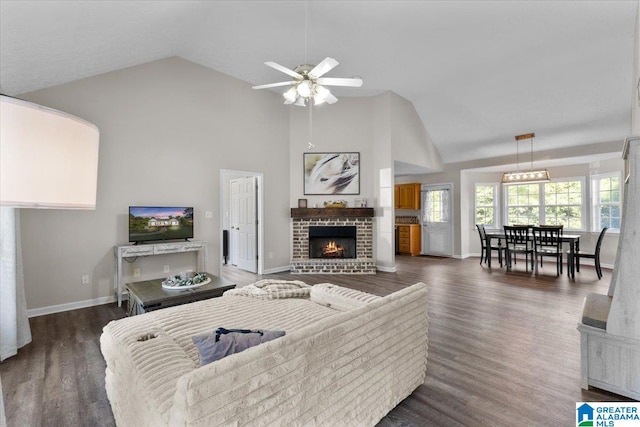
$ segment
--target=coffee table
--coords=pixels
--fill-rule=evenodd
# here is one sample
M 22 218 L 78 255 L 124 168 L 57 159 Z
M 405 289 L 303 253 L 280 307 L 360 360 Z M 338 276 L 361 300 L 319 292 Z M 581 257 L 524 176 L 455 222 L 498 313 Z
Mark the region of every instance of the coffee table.
M 211 283 L 195 288 L 170 290 L 162 288 L 162 282 L 166 279 L 159 279 L 136 282 L 125 284 L 129 292 L 129 297 L 127 315 L 130 316 L 169 307 L 221 296 L 224 291 L 235 288 L 236 284 L 224 281 L 220 278 L 208 273 L 204 273 L 211 279 Z

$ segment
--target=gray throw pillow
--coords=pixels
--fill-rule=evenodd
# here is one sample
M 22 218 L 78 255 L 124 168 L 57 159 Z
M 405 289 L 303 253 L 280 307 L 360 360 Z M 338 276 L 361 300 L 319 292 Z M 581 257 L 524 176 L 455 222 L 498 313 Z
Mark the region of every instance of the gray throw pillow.
M 212 332 L 192 337 L 192 341 L 199 351 L 200 367 L 232 354 L 237 353 L 262 343 L 281 337 L 285 335 L 285 331 L 252 330 L 246 329 L 231 329 L 219 328 Z

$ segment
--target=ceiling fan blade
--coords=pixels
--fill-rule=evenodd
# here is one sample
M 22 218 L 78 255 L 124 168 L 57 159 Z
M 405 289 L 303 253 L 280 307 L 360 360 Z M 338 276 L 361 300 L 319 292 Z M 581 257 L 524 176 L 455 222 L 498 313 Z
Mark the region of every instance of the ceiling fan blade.
M 333 58 L 327 57 L 312 69 L 308 74 L 312 77 L 316 78 L 320 77 L 335 67 L 340 63 Z
M 297 81 L 288 81 L 286 82 L 282 82 L 267 84 L 254 86 L 251 88 L 256 89 L 262 89 L 276 87 L 291 85 L 297 83 Z
M 358 87 L 361 87 L 364 81 L 360 78 L 318 78 L 317 83 L 322 85 L 333 86 Z
M 329 104 L 333 104 L 337 102 L 338 100 L 339 99 L 332 94 L 329 94 L 326 99 L 326 102 Z
M 303 76 L 300 74 L 294 71 L 274 62 L 269 61 L 264 64 L 284 73 L 293 77 L 297 79 L 302 80 Z

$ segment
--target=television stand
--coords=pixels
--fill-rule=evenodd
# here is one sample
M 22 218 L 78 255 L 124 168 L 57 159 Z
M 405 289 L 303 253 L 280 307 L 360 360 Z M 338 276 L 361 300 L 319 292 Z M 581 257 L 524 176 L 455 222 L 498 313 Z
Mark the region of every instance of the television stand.
M 118 307 L 122 307 L 122 297 L 125 286 L 123 279 L 123 267 L 122 262 L 124 258 L 135 257 L 140 257 L 178 253 L 191 252 L 196 252 L 197 257 L 196 264 L 196 270 L 206 272 L 207 242 L 201 241 L 174 241 L 140 245 L 123 245 L 114 247 L 115 265 L 114 286 L 117 299 Z

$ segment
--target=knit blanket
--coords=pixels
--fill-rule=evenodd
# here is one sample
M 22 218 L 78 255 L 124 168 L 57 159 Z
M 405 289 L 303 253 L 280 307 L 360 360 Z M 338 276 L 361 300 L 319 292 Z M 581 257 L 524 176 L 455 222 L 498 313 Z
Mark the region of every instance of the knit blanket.
M 312 286 L 297 280 L 292 281 L 269 279 L 265 279 L 246 286 L 225 291 L 223 296 L 244 296 L 269 300 L 287 298 L 309 298 Z

